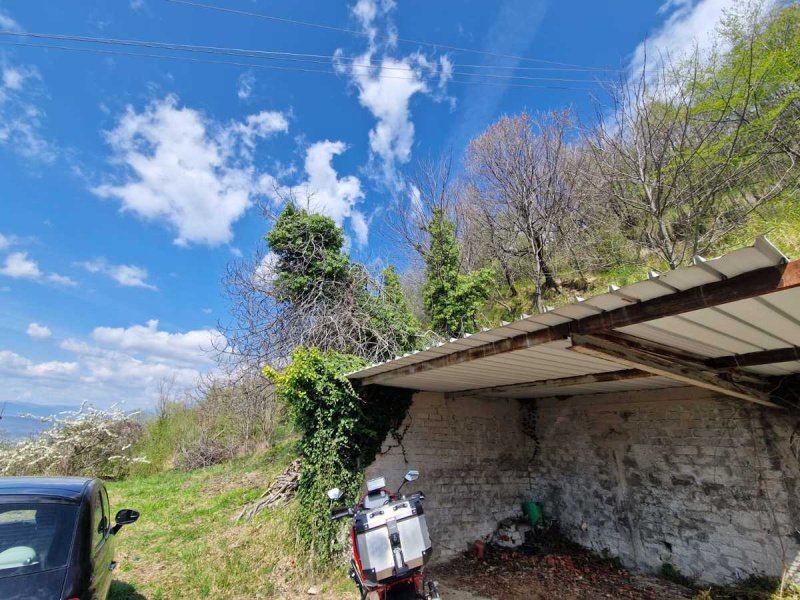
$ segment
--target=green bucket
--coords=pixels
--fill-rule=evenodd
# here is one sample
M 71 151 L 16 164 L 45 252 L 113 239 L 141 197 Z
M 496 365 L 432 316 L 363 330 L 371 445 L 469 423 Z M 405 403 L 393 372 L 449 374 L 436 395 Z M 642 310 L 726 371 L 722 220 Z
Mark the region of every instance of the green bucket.
M 537 502 L 530 501 L 522 503 L 522 510 L 528 519 L 529 523 L 533 526 L 537 525 L 542 519 L 542 512 L 540 504 Z

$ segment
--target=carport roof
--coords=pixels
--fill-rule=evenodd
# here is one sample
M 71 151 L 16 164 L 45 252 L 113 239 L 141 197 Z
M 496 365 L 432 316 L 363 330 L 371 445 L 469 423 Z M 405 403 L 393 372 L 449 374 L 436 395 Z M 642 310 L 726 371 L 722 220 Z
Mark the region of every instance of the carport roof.
M 648 279 L 621 288 L 611 287 L 608 293 L 446 342 L 350 373 L 347 377 L 363 385 L 376 384 L 418 390 L 448 392 L 454 396 L 475 395 L 528 398 L 661 388 L 694 385 L 763 404 L 785 403 L 779 393 L 782 379 L 800 372 L 800 261 L 790 261 L 762 236 L 753 245 L 710 260 L 696 258 L 693 265 L 662 274 L 652 273 Z

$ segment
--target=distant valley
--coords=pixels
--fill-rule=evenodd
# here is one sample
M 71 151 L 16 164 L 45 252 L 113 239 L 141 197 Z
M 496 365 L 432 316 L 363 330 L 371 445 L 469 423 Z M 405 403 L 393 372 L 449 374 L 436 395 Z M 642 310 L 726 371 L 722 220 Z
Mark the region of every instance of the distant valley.
M 34 403 L 16 402 L 5 403 L 5 409 L 0 424 L 0 440 L 15 442 L 38 434 L 48 428 L 48 423 L 40 421 L 37 417 L 45 417 L 65 411 L 77 410 L 77 406 L 57 405 L 47 405 Z M 4 405 L 0 405 L 1 410 Z

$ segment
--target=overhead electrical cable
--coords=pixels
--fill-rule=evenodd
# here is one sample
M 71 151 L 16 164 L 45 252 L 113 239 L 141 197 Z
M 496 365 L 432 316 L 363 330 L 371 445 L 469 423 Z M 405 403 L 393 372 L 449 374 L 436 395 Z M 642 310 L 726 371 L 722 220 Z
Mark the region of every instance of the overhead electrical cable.
M 307 27 L 331 31 L 364 37 L 371 36 L 368 32 L 323 24 L 258 13 L 187 0 L 164 0 L 167 2 L 231 14 L 256 18 Z M 494 52 L 427 41 L 407 38 L 397 37 L 398 42 L 462 52 L 478 54 L 521 61 L 555 65 L 557 66 L 582 68 L 600 71 L 609 70 L 601 67 L 589 67 L 568 63 Z
M 0 31 L 0 34 L 8 36 L 28 37 L 105 44 L 134 45 L 152 47 L 166 47 L 191 51 L 215 51 L 259 55 L 316 58 L 329 60 L 336 59 L 350 61 L 363 60 L 364 56 L 353 56 L 309 53 L 256 49 L 223 47 L 217 46 L 198 45 L 111 38 L 32 32 L 25 32 L 17 30 Z M 464 63 L 453 63 L 455 67 L 466 68 L 510 70 L 540 71 L 596 72 L 600 70 L 595 68 L 571 67 L 523 67 L 504 65 L 483 65 Z M 370 60 L 369 64 L 379 66 L 380 62 Z M 608 72 L 624 72 L 620 70 L 608 70 Z
M 49 44 L 41 44 L 21 42 L 12 42 L 0 40 L 0 45 L 4 46 L 37 48 L 63 51 L 134 57 L 150 58 L 181 61 L 194 63 L 224 65 L 261 69 L 323 74 L 339 76 L 341 74 L 334 70 L 312 69 L 265 64 L 196 58 L 184 56 L 138 52 L 130 52 L 93 48 L 86 48 Z M 594 91 L 594 88 L 565 86 L 491 82 L 456 79 L 451 78 L 446 82 L 463 85 L 497 86 L 504 87 L 557 90 L 574 91 Z M 378 78 L 385 79 L 416 80 L 414 78 L 394 76 L 379 73 Z
M 276 51 L 254 50 L 213 46 L 203 46 L 161 42 L 112 38 L 103 38 L 73 35 L 34 32 L 0 31 L 0 35 L 82 43 L 151 48 L 183 52 L 201 53 L 270 60 L 281 60 L 289 62 L 304 62 L 316 64 L 330 64 L 340 58 L 334 55 L 328 56 Z M 565 83 L 609 83 L 607 81 L 558 77 L 550 77 L 466 72 L 458 71 L 454 69 L 451 75 L 465 77 L 481 77 L 498 80 L 543 81 Z M 417 74 L 419 70 L 406 66 L 394 66 L 371 62 L 367 64 L 351 62 L 346 65 L 355 68 L 376 69 L 381 70 L 400 71 Z

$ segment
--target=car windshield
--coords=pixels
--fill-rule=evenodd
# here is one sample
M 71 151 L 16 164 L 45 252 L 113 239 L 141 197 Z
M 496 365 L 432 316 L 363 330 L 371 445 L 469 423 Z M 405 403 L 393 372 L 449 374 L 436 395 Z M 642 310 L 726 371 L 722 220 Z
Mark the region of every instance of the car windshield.
M 0 503 L 0 579 L 16 575 L 38 572 L 67 566 L 74 533 L 74 526 L 78 507 L 74 505 L 39 502 L 24 502 L 22 503 Z

